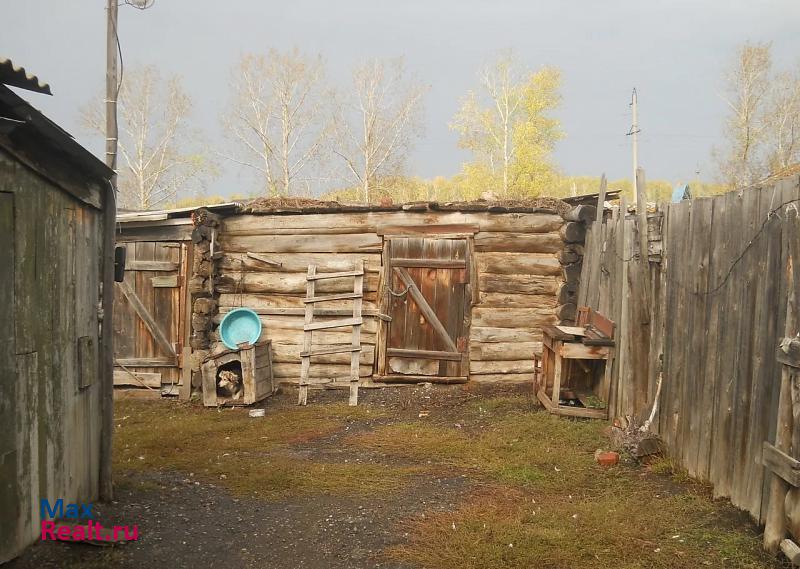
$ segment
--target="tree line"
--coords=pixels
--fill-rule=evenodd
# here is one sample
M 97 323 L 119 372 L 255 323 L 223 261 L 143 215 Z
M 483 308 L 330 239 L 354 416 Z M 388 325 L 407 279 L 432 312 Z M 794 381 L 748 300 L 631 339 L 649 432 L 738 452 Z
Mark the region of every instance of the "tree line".
M 558 121 L 550 115 L 559 103 L 560 74 L 555 68 L 527 71 L 507 52 L 480 72 L 477 89 L 466 94 L 450 126 L 459 136 L 459 145 L 471 152 L 472 159 L 456 178 L 422 183 L 406 176 L 408 155 L 423 131 L 424 97 L 429 89 L 406 70 L 402 59 L 368 60 L 353 69 L 347 86 L 335 88 L 328 79 L 323 57 L 307 55 L 297 49 L 286 51 L 272 49 L 262 54 L 244 54 L 231 72 L 231 91 L 222 119 L 225 136 L 222 148 L 211 148 L 191 123 L 192 100 L 177 77 L 164 78 L 154 65 L 126 70 L 119 95 L 120 204 L 133 209 L 151 209 L 175 204 L 180 196 L 202 190 L 218 173 L 223 160 L 238 165 L 251 174 L 252 186 L 243 192 L 248 195 L 287 196 L 320 195 L 364 202 L 428 193 L 470 200 L 488 192 L 499 198 L 538 195 L 557 178 L 550 154 L 562 135 Z M 82 110 L 83 124 L 91 130 L 103 133 L 103 107 L 98 97 Z
M 423 179 L 407 175 L 408 154 L 423 134 L 424 98 L 430 88 L 408 72 L 401 59 L 369 59 L 353 69 L 346 85 L 334 86 L 328 77 L 324 58 L 295 49 L 284 51 L 272 49 L 265 53 L 243 55 L 231 71 L 229 95 L 222 118 L 223 144 L 211 146 L 191 123 L 192 100 L 177 76 L 164 77 L 154 65 L 126 69 L 119 95 L 120 205 L 133 209 L 152 209 L 214 200 L 203 193 L 225 162 L 237 165 L 250 174 L 251 185 L 235 196 L 315 196 L 357 202 L 432 200 L 517 199 L 542 195 L 563 196 L 597 191 L 599 177 L 561 175 L 552 157 L 556 143 L 565 136 L 559 121 L 552 115 L 561 102 L 561 76 L 558 68 L 527 69 L 508 51 L 478 72 L 475 88 L 464 95 L 448 126 L 458 135 L 458 144 L 471 155 L 457 176 Z M 797 72 L 773 71 L 769 44 L 744 44 L 725 76 L 728 114 L 722 145 L 712 153 L 718 168 L 718 184 L 693 184 L 695 196 L 749 185 L 800 160 L 800 77 Z M 103 106 L 99 97 L 81 110 L 85 127 L 103 133 Z M 654 180 L 647 183 L 649 200 L 667 199 L 672 191 L 670 182 Z M 631 194 L 631 180 L 612 181 L 608 187 Z

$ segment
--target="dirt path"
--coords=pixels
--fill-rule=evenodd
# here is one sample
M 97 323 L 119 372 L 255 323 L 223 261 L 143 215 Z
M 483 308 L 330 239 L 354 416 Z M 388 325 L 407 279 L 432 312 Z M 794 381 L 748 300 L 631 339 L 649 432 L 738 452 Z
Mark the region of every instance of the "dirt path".
M 112 547 L 99 548 L 91 545 L 41 542 L 28 549 L 23 556 L 8 565 L 9 569 L 81 568 L 85 567 L 154 568 L 163 566 L 192 569 L 209 568 L 253 568 L 364 569 L 380 567 L 399 569 L 406 566 L 382 559 L 380 553 L 387 547 L 403 541 L 403 535 L 396 530 L 401 521 L 435 511 L 453 510 L 469 483 L 461 475 L 441 478 L 419 476 L 403 491 L 391 494 L 354 497 L 314 496 L 275 502 L 257 499 L 237 498 L 223 488 L 176 473 L 140 473 L 132 476 L 117 493 L 114 504 L 95 504 L 98 521 L 106 525 L 139 525 L 139 541 Z M 458 404 L 474 397 L 463 390 L 440 391 L 434 399 L 426 398 L 426 390 L 408 388 L 367 392 L 362 395 L 362 404 L 392 410 L 392 418 L 375 420 L 383 424 L 401 420 L 435 408 L 439 421 L 458 414 Z M 343 432 L 318 441 L 296 445 L 291 452 L 298 456 L 316 458 L 347 455 L 346 460 L 368 463 L 376 461 L 370 452 L 344 449 L 337 443 Z M 340 401 L 343 392 L 313 393 L 314 405 Z M 272 410 L 294 406 L 294 394 L 288 394 L 268 403 Z M 359 424 L 356 429 L 368 429 L 369 425 Z
M 120 492 L 116 504 L 98 507 L 99 521 L 108 520 L 118 525 L 139 524 L 140 541 L 103 550 L 87 545 L 40 543 L 30 549 L 23 557 L 9 565 L 9 569 L 81 567 L 97 563 L 123 568 L 139 568 L 164 566 L 192 569 L 203 568 L 342 568 L 403 567 L 382 561 L 379 554 L 383 549 L 403 539 L 393 529 L 400 520 L 425 512 L 453 509 L 464 484 L 461 478 L 436 480 L 419 479 L 412 496 L 407 494 L 359 499 L 344 499 L 325 496 L 282 502 L 270 502 L 235 498 L 221 489 L 172 475 L 169 481 L 160 476 L 158 484 L 173 484 L 167 491 L 131 490 Z
M 668 459 L 646 467 L 630 463 L 606 470 L 595 464 L 594 451 L 608 442 L 601 422 L 558 419 L 537 409 L 529 396 L 509 391 L 475 393 L 461 387 L 415 387 L 364 391 L 358 408 L 347 407 L 343 391 L 314 392 L 307 407 L 296 407 L 296 391 L 265 401 L 266 418 L 250 419 L 245 409 L 215 410 L 169 401 L 122 403 L 115 410 L 115 503 L 94 505 L 102 525 L 138 525 L 139 541 L 108 547 L 41 541 L 8 565 L 9 569 L 96 568 L 355 569 L 382 568 L 405 569 L 525 569 L 533 567 L 604 569 L 692 569 L 703 566 L 754 569 L 777 568 L 777 561 L 763 553 L 757 530 L 744 515 L 723 501 L 714 501 L 708 488 L 677 474 Z

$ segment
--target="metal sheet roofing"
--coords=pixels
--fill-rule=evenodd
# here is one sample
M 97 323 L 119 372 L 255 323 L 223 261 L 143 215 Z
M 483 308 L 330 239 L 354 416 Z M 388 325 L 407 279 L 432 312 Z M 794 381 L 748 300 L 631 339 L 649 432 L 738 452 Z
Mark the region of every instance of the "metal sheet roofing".
M 35 92 L 52 95 L 50 87 L 48 83 L 42 83 L 38 77 L 27 72 L 23 66 L 16 67 L 11 60 L 0 56 L 0 84 L 16 87 Z

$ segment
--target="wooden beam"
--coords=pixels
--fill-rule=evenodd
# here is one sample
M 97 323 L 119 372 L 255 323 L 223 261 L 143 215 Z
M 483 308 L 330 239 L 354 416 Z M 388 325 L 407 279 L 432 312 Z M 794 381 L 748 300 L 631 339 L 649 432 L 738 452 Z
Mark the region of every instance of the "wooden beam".
M 161 388 L 162 377 L 162 373 L 142 372 L 131 372 L 115 368 L 113 376 L 113 384 L 116 386 L 132 386 L 156 388 Z
M 408 290 L 409 293 L 417 304 L 422 314 L 439 336 L 444 342 L 449 351 L 454 352 L 458 352 L 457 347 L 440 321 L 405 268 L 397 267 L 392 268 L 399 276 Z
M 166 272 L 179 270 L 179 263 L 166 261 L 143 261 L 131 260 L 126 263 L 126 270 L 131 271 L 164 271 Z
M 436 259 L 420 259 L 398 258 L 394 258 L 390 260 L 393 267 L 420 268 L 430 268 L 461 269 L 466 268 L 466 260 L 462 259 L 458 260 Z
M 416 236 L 438 234 L 475 234 L 480 230 L 480 226 L 477 224 L 426 224 L 421 225 L 387 225 L 379 226 L 376 231 L 377 235 L 387 235 L 400 236 L 407 235 Z
M 177 359 L 169 357 L 159 357 L 157 358 L 115 358 L 115 364 L 117 365 L 129 367 L 173 367 L 178 365 Z
M 800 487 L 800 461 L 796 460 L 780 450 L 768 442 L 764 442 L 763 447 L 762 464 L 768 469 L 794 487 Z
M 373 381 L 377 383 L 403 384 L 408 383 L 421 383 L 423 382 L 441 384 L 460 384 L 467 383 L 468 377 L 447 377 L 416 375 L 385 375 L 383 376 L 374 376 Z
M 264 255 L 259 254 L 251 252 L 246 252 L 247 257 L 257 260 L 268 265 L 281 267 L 282 263 L 269 258 Z
M 177 356 L 172 345 L 164 333 L 149 313 L 146 308 L 130 286 L 125 282 L 118 282 L 117 285 L 134 310 L 153 336 L 156 342 L 163 351 L 176 358 Z
M 191 368 L 189 361 L 192 351 L 189 346 L 184 346 L 182 350 L 181 363 L 181 383 L 179 391 L 179 396 L 181 400 L 188 401 L 191 396 Z
M 343 319 L 323 322 L 314 322 L 304 325 L 304 331 L 308 331 L 330 329 L 334 328 L 354 326 L 363 324 L 362 318 L 351 318 L 347 319 Z
M 181 282 L 181 278 L 177 275 L 173 275 L 169 276 L 165 276 L 151 277 L 151 283 L 154 288 L 176 288 L 180 286 Z
M 315 303 L 358 298 L 363 298 L 363 293 L 343 293 L 339 294 L 302 299 L 302 303 Z M 315 312 L 315 314 L 320 314 L 319 312 Z
M 357 346 L 349 345 L 345 345 L 341 346 L 332 346 L 317 348 L 313 348 L 309 351 L 303 351 L 300 353 L 300 357 L 304 357 L 324 355 L 355 352 L 361 352 L 363 348 L 359 345 Z
M 261 315 L 267 315 L 300 316 L 304 316 L 304 308 L 279 307 L 275 308 L 251 308 L 255 313 Z M 315 316 L 323 317 L 328 316 L 343 316 L 352 314 L 352 310 L 344 308 L 332 308 L 330 309 L 315 309 Z M 378 310 L 372 309 L 362 311 L 362 316 L 383 319 L 387 316 L 380 314 Z M 234 307 L 221 307 L 218 314 L 222 315 L 234 309 Z M 214 322 L 222 319 L 217 317 Z M 309 305 L 314 303 L 305 303 Z
M 407 358 L 435 359 L 439 360 L 458 361 L 462 359 L 463 354 L 459 352 L 424 350 L 401 349 L 395 348 L 387 348 L 387 355 L 396 357 Z
M 582 359 L 603 360 L 608 358 L 610 353 L 610 348 L 603 346 L 592 346 L 581 343 L 573 342 L 565 342 L 561 344 L 560 353 L 561 357 L 567 359 Z
M 307 275 L 307 280 L 320 280 L 338 278 L 350 277 L 363 275 L 363 270 L 358 271 L 349 271 L 329 273 L 323 273 L 312 275 Z

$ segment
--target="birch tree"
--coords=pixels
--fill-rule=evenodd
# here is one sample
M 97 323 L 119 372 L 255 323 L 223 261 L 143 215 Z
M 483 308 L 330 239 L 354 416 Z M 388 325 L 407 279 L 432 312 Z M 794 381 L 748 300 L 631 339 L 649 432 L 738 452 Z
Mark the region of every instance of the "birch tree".
M 213 163 L 202 148 L 197 145 L 198 135 L 191 127 L 188 121 L 192 106 L 191 100 L 184 90 L 178 77 L 163 78 L 153 65 L 126 70 L 118 97 L 119 129 L 118 151 L 121 159 L 118 181 L 120 206 L 133 209 L 146 210 L 171 205 L 180 193 L 197 190 L 216 172 Z M 86 129 L 105 134 L 104 105 L 98 100 L 81 110 L 83 124 Z
M 550 154 L 555 144 L 562 136 L 558 121 L 548 115 L 560 102 L 560 74 L 557 69 L 546 67 L 535 73 L 521 69 L 510 52 L 501 56 L 494 64 L 483 69 L 479 74 L 479 91 L 469 91 L 449 127 L 459 133 L 459 146 L 472 152 L 473 163 L 465 165 L 465 177 L 486 180 L 495 180 L 496 187 L 484 189 L 497 191 L 502 198 L 513 194 L 536 194 L 545 181 L 554 179 L 554 169 L 550 161 Z
M 723 98 L 729 109 L 729 114 L 725 124 L 726 149 L 715 155 L 723 181 L 731 187 L 740 187 L 752 184 L 765 176 L 766 170 L 761 150 L 767 128 L 764 106 L 768 97 L 769 79 L 771 68 L 770 44 L 746 44 L 738 49 L 735 63 L 726 74 L 726 91 Z
M 236 154 L 222 154 L 227 158 L 255 172 L 265 193 L 270 196 L 291 195 L 303 187 L 307 192 L 320 177 L 319 169 L 332 124 L 329 106 L 330 94 L 325 86 L 325 76 L 322 58 L 306 56 L 296 49 L 283 53 L 272 48 L 267 54 L 247 54 L 242 57 L 233 73 L 233 99 L 229 112 L 224 118 L 224 123 L 236 146 Z
M 792 72 L 785 71 L 777 74 L 772 83 L 773 87 L 769 96 L 766 124 L 769 134 L 767 138 L 767 163 L 771 173 L 775 173 L 792 165 L 800 160 L 800 69 Z
M 397 175 L 402 171 L 413 143 L 421 134 L 422 99 L 427 89 L 412 79 L 407 78 L 402 59 L 384 60 L 372 59 L 355 68 L 352 77 L 352 90 L 340 105 L 336 117 L 337 138 L 332 151 L 344 162 L 347 177 L 361 188 L 361 197 L 365 203 L 375 198 L 374 191 L 379 188 L 381 179 Z

